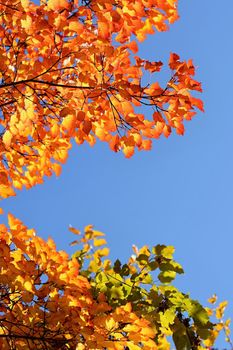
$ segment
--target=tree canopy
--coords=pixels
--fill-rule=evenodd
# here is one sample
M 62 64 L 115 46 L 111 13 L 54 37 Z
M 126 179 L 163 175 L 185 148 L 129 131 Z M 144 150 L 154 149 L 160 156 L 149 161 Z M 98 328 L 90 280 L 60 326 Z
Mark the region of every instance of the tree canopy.
M 0 229 L 1 268 L 0 283 L 0 341 L 1 349 L 90 349 L 128 350 L 170 349 L 169 337 L 172 336 L 177 349 L 208 349 L 214 342 L 220 331 L 224 330 L 229 335 L 229 320 L 223 322 L 223 314 L 227 303 L 223 302 L 214 310 L 219 321 L 215 326 L 208 318 L 214 312 L 210 309 L 206 309 L 196 300 L 192 300 L 190 296 L 181 292 L 171 284 L 177 274 L 183 273 L 182 266 L 173 259 L 174 248 L 170 246 L 158 245 L 151 248 L 145 246 L 140 249 L 134 246 L 134 252 L 126 263 L 122 264 L 118 258 L 113 264 L 108 257 L 109 253 L 103 233 L 97 231 L 90 225 L 86 227 L 83 233 L 71 226 L 69 230 L 79 237 L 70 245 L 78 245 L 79 249 L 70 257 L 63 251 L 57 251 L 53 239 L 45 241 L 36 235 L 34 230 L 28 228 L 12 215 L 8 215 L 8 226 L 1 224 Z M 217 301 L 215 296 L 208 301 L 213 304 Z
M 151 147 L 151 140 L 156 139 L 163 135 L 168 137 L 174 128 L 179 135 L 184 133 L 184 120 L 190 120 L 196 113 L 196 108 L 203 110 L 202 101 L 192 95 L 192 91 L 201 91 L 201 84 L 194 80 L 195 69 L 191 60 L 182 61 L 176 53 L 170 54 L 169 67 L 171 71 L 170 79 L 162 87 L 158 81 L 157 76 L 163 65 L 161 61 L 150 62 L 137 56 L 138 44 L 155 31 L 166 31 L 169 24 L 178 19 L 177 1 L 139 0 L 133 2 L 121 0 L 117 1 L 80 1 L 57 0 L 41 1 L 41 5 L 36 5 L 26 0 L 8 0 L 0 4 L 1 17 L 0 36 L 1 49 L 0 78 L 0 104 L 1 108 L 0 125 L 0 163 L 1 197 L 13 196 L 15 189 L 28 188 L 42 182 L 44 176 L 50 176 L 54 171 L 58 176 L 71 146 L 71 138 L 81 145 L 85 140 L 92 146 L 97 138 L 108 143 L 111 149 L 115 152 L 122 150 L 126 157 L 131 157 L 136 149 L 148 151 Z M 139 112 L 142 105 L 150 108 L 150 117 Z M 153 83 L 144 82 L 143 76 L 147 73 L 151 75 L 150 79 Z
M 38 5 L 28 0 L 6 0 L 0 3 L 0 194 L 2 199 L 14 195 L 16 190 L 42 183 L 44 176 L 59 175 L 74 140 L 78 145 L 86 141 L 93 146 L 97 139 L 107 142 L 114 153 L 122 150 L 126 157 L 131 157 L 135 150 L 150 150 L 152 140 L 163 136 L 168 137 L 173 129 L 181 136 L 184 132 L 184 121 L 192 119 L 198 109 L 203 111 L 203 102 L 196 96 L 196 92 L 201 92 L 201 84 L 194 79 L 195 69 L 192 60 L 182 61 L 177 53 L 171 53 L 168 65 L 171 77 L 163 85 L 159 80 L 159 74 L 164 64 L 160 61 L 149 61 L 138 56 L 138 46 L 149 34 L 168 30 L 169 25 L 178 19 L 177 0 L 82 0 L 44 0 Z M 187 294 L 178 290 L 173 284 L 176 275 L 184 272 L 182 266 L 173 259 L 174 250 L 172 246 L 158 245 L 151 247 L 133 248 L 133 253 L 127 262 L 111 261 L 104 234 L 96 230 L 89 224 L 82 233 L 74 227 L 69 230 L 78 237 L 70 244 L 77 249 L 71 258 L 65 251 L 57 251 L 53 239 L 45 241 L 11 214 L 8 214 L 8 224 L 0 224 L 0 345 L 3 350 L 13 349 L 140 350 L 166 350 L 172 348 L 172 341 L 178 350 L 194 349 L 204 350 L 212 347 L 220 331 L 224 331 L 230 345 L 230 320 L 224 320 L 225 301 L 216 306 L 216 295 L 209 300 L 213 308 L 206 308 Z M 153 83 L 144 82 L 148 75 Z M 145 115 L 145 107 L 149 107 L 149 113 Z M 214 314 L 216 322 L 209 319 Z

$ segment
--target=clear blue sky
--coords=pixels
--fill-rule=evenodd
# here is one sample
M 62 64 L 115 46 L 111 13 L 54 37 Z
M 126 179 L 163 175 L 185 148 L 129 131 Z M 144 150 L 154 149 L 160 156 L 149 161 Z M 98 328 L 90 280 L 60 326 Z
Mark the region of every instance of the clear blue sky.
M 60 177 L 46 179 L 45 184 L 26 191 L 18 192 L 17 197 L 4 200 L 1 204 L 3 208 L 20 218 L 30 227 L 34 227 L 42 237 L 52 236 L 56 242 L 59 249 L 68 249 L 68 243 L 74 238 L 67 228 L 70 223 L 80 229 L 91 222 L 96 228 L 106 233 L 113 258 L 118 257 L 123 260 L 130 256 L 132 243 L 140 246 L 147 244 L 151 246 L 160 243 L 175 245 L 176 251 L 176 259 L 184 266 L 185 274 L 176 281 L 179 287 L 204 303 L 213 293 L 217 293 L 220 300 L 226 299 L 230 301 L 228 315 L 232 315 L 233 307 L 232 299 L 233 291 L 232 265 L 233 227 L 233 144 L 232 69 L 233 57 L 232 34 L 232 20 L 233 4 L 232 0 L 227 0 L 220 6 L 218 1 L 202 0 L 189 1 L 179 0 L 180 20 L 172 26 L 169 32 L 151 36 L 142 46 L 140 53 L 146 58 L 167 60 L 170 51 L 179 53 L 183 59 L 193 58 L 197 67 L 197 77 L 203 84 L 204 92 L 202 96 L 205 103 L 205 114 L 200 113 L 190 122 L 186 123 L 186 133 L 184 137 L 174 135 L 167 140 L 163 139 L 154 142 L 153 151 L 137 153 L 131 160 L 125 159 L 122 154 L 113 154 L 105 143 L 99 143 L 93 148 L 86 146 L 74 147 Z

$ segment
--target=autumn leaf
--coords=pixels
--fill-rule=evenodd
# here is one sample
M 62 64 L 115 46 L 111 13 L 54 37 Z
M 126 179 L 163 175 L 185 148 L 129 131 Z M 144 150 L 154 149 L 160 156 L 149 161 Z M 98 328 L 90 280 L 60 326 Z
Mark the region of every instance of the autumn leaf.
M 6 130 L 3 135 L 2 140 L 4 144 L 6 147 L 7 148 L 9 148 L 11 144 L 12 138 L 13 136 L 9 130 Z
M 47 5 L 49 9 L 54 10 L 59 10 L 63 9 L 68 8 L 69 5 L 67 0 L 48 0 Z

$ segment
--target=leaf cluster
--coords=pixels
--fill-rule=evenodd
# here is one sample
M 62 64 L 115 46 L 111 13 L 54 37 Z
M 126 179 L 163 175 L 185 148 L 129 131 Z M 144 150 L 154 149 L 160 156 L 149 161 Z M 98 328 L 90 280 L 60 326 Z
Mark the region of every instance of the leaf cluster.
M 207 339 L 213 326 L 210 322 L 207 311 L 202 307 L 198 301 L 191 299 L 188 295 L 181 292 L 170 283 L 175 279 L 176 274 L 182 274 L 183 270 L 180 264 L 173 260 L 174 247 L 170 246 L 160 245 L 155 246 L 150 250 L 146 245 L 140 249 L 134 247 L 134 254 L 130 257 L 129 262 L 122 264 L 118 258 L 113 264 L 108 257 L 108 248 L 104 247 L 106 243 L 105 239 L 98 237 L 104 234 L 94 230 L 91 226 L 87 226 L 81 238 L 71 243 L 73 245 L 77 244 L 83 247 L 72 255 L 78 260 L 82 267 L 80 273 L 88 278 L 92 287 L 93 295 L 96 299 L 102 294 L 110 306 L 114 308 L 131 303 L 132 311 L 150 321 L 155 331 L 155 343 L 158 343 L 160 338 L 165 335 L 172 336 L 177 349 L 197 349 L 203 339 Z
M 73 139 L 79 145 L 86 142 L 93 146 L 97 139 L 108 143 L 111 149 L 115 152 L 122 150 L 126 157 L 131 157 L 136 150 L 151 150 L 152 140 L 163 136 L 168 137 L 174 129 L 181 136 L 184 132 L 184 121 L 192 119 L 197 108 L 203 110 L 202 102 L 192 94 L 196 91 L 201 91 L 201 84 L 193 79 L 195 69 L 191 60 L 182 61 L 177 54 L 172 53 L 169 60 L 170 78 L 161 87 L 157 77 L 163 65 L 160 60 L 148 61 L 138 56 L 138 42 L 145 40 L 146 36 L 157 31 L 167 31 L 169 23 L 173 23 L 178 17 L 176 0 L 127 1 L 123 0 L 95 0 L 82 2 L 75 0 L 43 0 L 39 6 L 28 0 L 7 0 L 0 3 L 0 197 L 5 198 L 15 194 L 15 189 L 29 188 L 43 182 L 43 178 L 54 173 L 59 176 L 62 164 L 66 161 Z M 142 78 L 146 72 L 151 83 L 143 83 Z M 140 107 L 150 107 L 150 113 L 143 114 Z
M 230 320 L 224 321 L 223 318 L 226 302 L 221 303 L 214 309 L 204 308 L 198 301 L 194 300 L 171 284 L 177 274 L 183 274 L 183 268 L 173 259 L 174 247 L 161 245 L 154 246 L 151 250 L 146 246 L 139 249 L 134 246 L 134 251 L 127 263 L 122 264 L 118 258 L 113 264 L 109 258 L 109 250 L 102 232 L 94 230 L 91 225 L 87 226 L 83 233 L 71 226 L 69 230 L 79 237 L 70 244 L 79 248 L 71 257 L 63 251 L 57 251 L 53 240 L 45 241 L 36 235 L 35 231 L 26 227 L 20 220 L 9 214 L 7 227 L 4 223 L 0 227 L 0 346 L 2 350 L 42 349 L 107 350 L 141 349 L 150 350 L 166 350 L 171 348 L 171 336 L 178 350 L 188 349 L 203 350 L 213 345 L 220 331 L 224 331 L 230 344 Z M 216 324 L 211 323 L 209 318 L 214 313 L 216 317 Z M 213 305 L 217 299 L 213 297 L 210 301 Z

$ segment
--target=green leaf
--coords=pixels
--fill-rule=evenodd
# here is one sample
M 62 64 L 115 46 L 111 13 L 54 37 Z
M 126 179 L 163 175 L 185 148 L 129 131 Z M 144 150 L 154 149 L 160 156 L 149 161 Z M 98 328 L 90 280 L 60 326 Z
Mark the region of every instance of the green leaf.
M 139 254 L 139 255 L 136 259 L 140 264 L 147 265 L 148 263 L 149 256 L 145 254 Z
M 138 302 L 137 301 L 141 300 L 142 297 L 141 290 L 140 288 L 133 288 L 130 295 L 129 294 L 128 301 L 134 302 Z
M 161 263 L 159 266 L 159 269 L 162 271 L 174 271 L 172 264 L 169 262 L 163 262 L 165 263 Z
M 72 255 L 72 258 L 74 258 L 78 259 L 83 256 L 86 255 L 84 254 L 86 253 L 81 250 L 77 251 Z
M 132 280 L 130 281 L 134 281 L 132 282 L 136 281 L 137 277 L 138 279 L 139 273 L 135 273 L 133 274 L 132 274 L 130 279 Z
M 170 308 L 168 309 L 163 313 L 163 312 L 158 313 L 160 314 L 160 320 L 162 327 L 169 328 L 170 328 L 170 324 L 171 326 L 174 322 L 174 320 L 176 316 L 175 310 Z
M 181 274 L 185 273 L 184 272 L 184 271 L 181 265 L 175 261 L 172 261 L 171 263 L 173 267 L 175 272 Z
M 183 273 L 184 273 L 184 271 L 181 265 L 174 261 L 170 261 L 162 263 L 159 265 L 159 269 L 162 271 L 173 271 L 180 274 Z
M 122 290 L 124 294 L 124 298 L 126 298 L 126 300 L 131 293 L 132 291 L 131 285 L 125 284 L 124 286 L 123 284 Z
M 152 248 L 152 253 L 158 255 L 162 255 L 162 252 L 165 247 L 166 249 L 166 246 L 164 245 L 157 245 Z
M 162 272 L 158 275 L 158 279 L 163 283 L 169 283 L 173 280 L 174 280 L 176 276 L 176 272 L 172 271 L 164 271 Z
M 117 273 L 113 274 L 110 275 L 109 273 L 108 276 L 109 282 L 116 286 L 122 285 L 123 279 L 121 275 Z
M 199 336 L 200 337 L 203 339 L 207 339 L 210 335 L 210 330 L 205 328 L 205 329 L 198 328 L 197 331 L 197 333 Z
M 200 326 L 204 326 L 208 324 L 209 322 L 209 317 L 207 311 L 196 301 L 194 301 L 193 300 L 191 309 L 189 313 L 190 315 L 193 319 L 196 325 Z
M 121 272 L 121 263 L 119 259 L 117 259 L 114 263 L 114 264 L 113 268 L 114 272 L 119 273 Z
M 124 292 L 122 286 L 113 286 L 110 291 L 110 298 L 113 299 L 124 299 L 125 297 Z
M 143 274 L 145 275 L 141 275 L 139 278 L 140 283 L 145 284 L 152 284 L 153 282 L 152 276 L 149 274 Z
M 121 276 L 128 276 L 130 272 L 129 267 L 127 264 L 124 264 L 121 269 L 121 274 L 120 272 Z
M 148 265 L 151 271 L 152 271 L 156 270 L 159 266 L 158 262 L 156 261 L 151 261 Z
M 99 284 L 106 283 L 108 282 L 108 279 L 104 272 L 101 272 L 97 274 L 96 277 L 96 283 L 101 283 Z
M 188 335 L 187 335 L 185 326 L 181 325 L 180 325 L 178 329 L 173 333 L 173 340 L 175 344 L 177 350 L 191 350 L 192 348 L 192 346 L 189 339 Z

